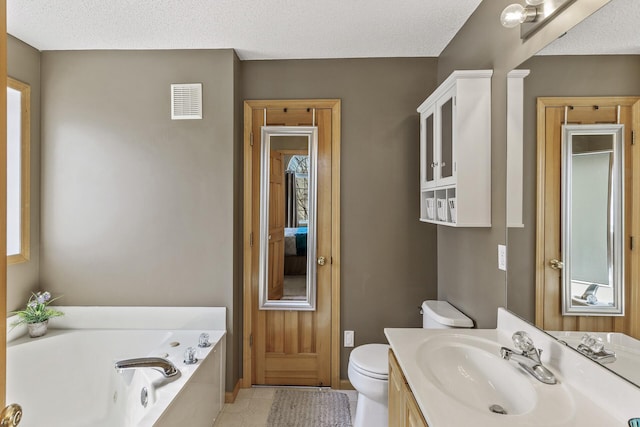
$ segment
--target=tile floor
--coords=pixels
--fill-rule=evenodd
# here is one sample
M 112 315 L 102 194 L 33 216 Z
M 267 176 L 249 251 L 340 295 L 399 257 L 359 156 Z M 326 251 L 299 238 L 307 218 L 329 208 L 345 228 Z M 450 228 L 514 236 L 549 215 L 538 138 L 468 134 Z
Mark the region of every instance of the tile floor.
M 265 427 L 273 400 L 275 391 L 278 387 L 255 387 L 247 389 L 240 390 L 234 403 L 230 404 L 225 404 L 213 427 Z M 354 390 L 338 390 L 348 395 L 349 400 L 352 420 L 355 414 L 357 398 L 357 392 Z M 319 390 L 315 388 L 300 388 L 300 390 Z

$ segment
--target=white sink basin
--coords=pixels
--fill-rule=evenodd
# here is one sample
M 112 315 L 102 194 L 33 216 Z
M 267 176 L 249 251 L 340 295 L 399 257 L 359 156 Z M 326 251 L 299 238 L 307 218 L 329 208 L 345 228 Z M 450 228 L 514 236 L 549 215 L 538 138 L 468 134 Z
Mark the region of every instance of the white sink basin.
M 459 426 L 498 427 L 531 427 L 535 426 L 558 427 L 627 425 L 628 418 L 640 416 L 637 403 L 640 398 L 640 389 L 603 369 L 510 313 L 500 309 L 498 319 L 499 329 L 442 330 L 409 328 L 385 328 L 385 335 L 428 426 L 438 427 Z M 542 349 L 542 362 L 556 376 L 558 383 L 553 385 L 542 383 L 526 372 L 514 361 L 503 360 L 500 356 L 501 346 L 513 348 L 512 334 L 520 330 L 525 331 L 533 338 L 536 348 Z M 493 412 L 489 408 L 493 405 L 499 405 L 506 411 L 506 415 Z
M 529 377 L 513 363 L 502 359 L 499 354 L 500 347 L 496 342 L 470 336 L 456 335 L 437 335 L 426 340 L 417 348 L 417 362 L 424 375 L 445 393 L 462 404 L 484 413 L 489 413 L 503 410 L 505 415 L 521 415 L 531 411 L 536 406 L 537 394 L 532 382 L 537 380 Z

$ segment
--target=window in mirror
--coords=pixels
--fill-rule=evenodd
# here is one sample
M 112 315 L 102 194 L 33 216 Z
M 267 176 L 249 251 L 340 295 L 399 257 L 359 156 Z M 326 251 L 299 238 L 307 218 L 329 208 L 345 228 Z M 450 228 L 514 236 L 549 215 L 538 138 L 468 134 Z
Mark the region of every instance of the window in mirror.
M 12 264 L 23 262 L 29 260 L 29 211 L 30 189 L 29 181 L 30 173 L 30 85 L 8 77 L 7 82 L 7 233 L 7 263 Z
M 291 173 L 294 178 L 294 183 L 295 205 L 297 216 L 297 225 L 308 225 L 308 191 L 309 187 L 308 183 L 309 157 L 306 155 L 294 155 L 290 160 L 287 167 L 287 171 Z

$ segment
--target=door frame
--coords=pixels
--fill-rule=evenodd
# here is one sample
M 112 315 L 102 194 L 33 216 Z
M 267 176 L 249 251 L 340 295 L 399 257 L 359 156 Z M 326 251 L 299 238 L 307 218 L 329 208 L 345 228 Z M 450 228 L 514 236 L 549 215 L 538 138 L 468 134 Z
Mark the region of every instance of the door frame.
M 633 172 L 625 193 L 640 194 L 640 154 L 634 140 L 633 135 L 638 135 L 640 131 L 640 96 L 612 96 L 610 97 L 538 97 L 537 102 L 537 159 L 536 168 L 537 180 L 536 203 L 536 232 L 535 277 L 536 294 L 535 299 L 535 325 L 543 330 L 551 314 L 544 310 L 549 298 L 555 298 L 555 293 L 548 293 L 545 276 L 547 267 L 545 254 L 546 236 L 546 226 L 559 222 L 560 218 L 549 217 L 549 207 L 545 203 L 545 196 L 548 190 L 546 183 L 547 150 L 546 108 L 569 107 L 590 107 L 594 106 L 607 107 L 623 106 L 632 108 L 632 140 L 624 142 L 631 145 L 631 159 L 625 163 L 631 166 Z M 640 252 L 636 249 L 630 251 L 624 250 L 631 259 L 625 261 L 625 297 L 625 316 L 612 318 L 611 322 L 604 322 L 604 318 L 591 316 L 590 323 L 595 329 L 608 327 L 612 322 L 614 330 L 639 338 L 640 334 L 640 315 L 631 308 L 640 305 Z M 632 197 L 632 201 L 624 208 L 631 211 L 631 219 L 640 215 L 640 197 Z M 631 220 L 631 225 L 625 231 L 625 236 L 633 236 L 637 240 L 640 236 L 640 221 Z M 551 301 L 559 307 L 560 301 Z M 562 316 L 559 311 L 556 316 Z
M 0 96 L 0 146 L 4 148 L 0 150 L 0 296 L 0 317 L 2 321 L 0 329 L 0 410 L 5 407 L 6 393 L 6 342 L 7 324 L 6 320 L 7 316 L 7 288 L 6 284 L 7 274 L 6 235 L 6 164 L 7 160 L 6 155 L 7 120 L 6 97 L 6 90 L 4 90 Z M 7 43 L 6 20 L 6 0 L 0 0 L 0 80 L 6 83 L 7 79 Z
M 331 127 L 331 171 L 332 175 L 331 190 L 332 213 L 331 248 L 331 352 L 331 388 L 340 389 L 340 248 L 340 199 L 341 103 L 340 99 L 297 99 L 295 100 L 245 100 L 244 105 L 243 169 L 243 337 L 242 341 L 243 353 L 243 370 L 241 386 L 247 388 L 252 386 L 252 349 L 251 345 L 252 325 L 252 283 L 254 279 L 252 272 L 252 245 L 258 233 L 252 231 L 252 167 L 251 146 L 254 140 L 252 133 L 253 109 L 331 109 L 332 122 Z

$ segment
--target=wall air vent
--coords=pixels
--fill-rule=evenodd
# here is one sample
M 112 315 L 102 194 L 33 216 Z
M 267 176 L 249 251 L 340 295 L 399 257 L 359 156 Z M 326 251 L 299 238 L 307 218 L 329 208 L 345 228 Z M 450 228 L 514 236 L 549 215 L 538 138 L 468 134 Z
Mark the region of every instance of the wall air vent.
M 192 84 L 171 84 L 171 120 L 202 119 L 202 83 L 194 83 Z

